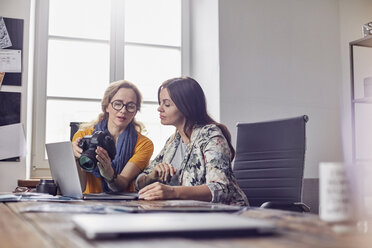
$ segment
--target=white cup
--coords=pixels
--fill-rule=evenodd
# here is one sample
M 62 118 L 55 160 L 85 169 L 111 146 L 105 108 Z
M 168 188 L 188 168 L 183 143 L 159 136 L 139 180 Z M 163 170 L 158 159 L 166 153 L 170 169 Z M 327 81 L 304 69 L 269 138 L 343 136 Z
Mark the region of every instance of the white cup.
M 349 189 L 349 185 L 345 171 L 344 165 L 342 163 L 328 162 L 323 162 L 319 164 L 319 179 L 320 201 L 320 218 L 325 221 L 330 222 L 340 222 L 350 220 L 351 216 L 351 203 Z

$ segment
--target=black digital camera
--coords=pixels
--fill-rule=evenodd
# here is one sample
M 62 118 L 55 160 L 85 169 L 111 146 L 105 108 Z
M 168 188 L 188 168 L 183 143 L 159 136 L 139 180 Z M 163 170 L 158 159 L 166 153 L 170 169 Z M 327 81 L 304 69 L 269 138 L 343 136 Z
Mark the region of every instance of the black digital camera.
M 116 150 L 115 143 L 112 137 L 109 133 L 102 131 L 95 131 L 92 135 L 88 135 L 83 137 L 78 144 L 79 147 L 83 149 L 81 156 L 78 161 L 80 166 L 85 170 L 91 173 L 97 165 L 96 152 L 97 146 L 104 148 L 108 153 L 109 157 L 113 160 L 116 154 Z

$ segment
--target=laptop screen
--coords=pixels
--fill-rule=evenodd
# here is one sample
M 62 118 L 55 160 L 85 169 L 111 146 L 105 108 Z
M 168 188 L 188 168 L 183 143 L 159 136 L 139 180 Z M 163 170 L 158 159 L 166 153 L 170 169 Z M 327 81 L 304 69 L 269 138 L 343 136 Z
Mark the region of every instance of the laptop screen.
M 97 215 L 80 215 L 74 216 L 73 221 L 78 231 L 84 234 L 88 239 L 115 237 L 122 236 L 135 237 L 135 234 L 156 235 L 162 234 L 169 235 L 175 234 L 180 235 L 191 234 L 195 234 L 199 237 L 203 234 L 213 234 L 217 236 L 226 235 L 232 235 L 253 233 L 258 234 L 263 233 L 267 234 L 272 232 L 274 228 L 273 224 L 267 221 L 248 218 L 237 215 L 222 213 L 149 213 L 145 214 Z
M 75 160 L 73 153 L 72 147 L 72 143 L 68 141 L 69 142 L 64 142 L 52 143 L 46 144 L 46 148 L 52 177 L 56 182 L 63 196 L 79 198 L 83 198 L 79 177 Z

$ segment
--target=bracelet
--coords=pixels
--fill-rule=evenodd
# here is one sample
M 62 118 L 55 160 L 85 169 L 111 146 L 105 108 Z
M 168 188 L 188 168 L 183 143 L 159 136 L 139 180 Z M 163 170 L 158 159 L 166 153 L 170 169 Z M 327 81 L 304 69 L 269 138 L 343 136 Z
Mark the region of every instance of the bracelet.
M 115 171 L 113 175 L 113 176 L 110 180 L 106 180 L 106 182 L 110 184 L 114 183 L 114 182 L 117 177 L 117 173 Z

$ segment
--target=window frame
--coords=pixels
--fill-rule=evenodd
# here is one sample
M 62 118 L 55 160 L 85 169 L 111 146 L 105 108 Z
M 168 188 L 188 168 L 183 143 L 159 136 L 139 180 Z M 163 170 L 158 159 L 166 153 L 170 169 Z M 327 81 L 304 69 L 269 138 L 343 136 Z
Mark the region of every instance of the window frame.
M 89 42 L 105 42 L 109 43 L 110 49 L 110 73 L 109 77 L 111 82 L 123 79 L 125 74 L 124 69 L 124 52 L 125 45 L 136 45 L 150 47 L 163 47 L 181 50 L 181 75 L 189 75 L 190 71 L 190 29 L 190 5 L 189 0 L 181 0 L 181 46 L 179 47 L 150 44 L 146 44 L 129 42 L 125 42 L 124 35 L 124 28 L 117 28 L 118 26 L 124 27 L 124 14 L 125 2 L 121 0 L 111 0 L 111 14 L 110 41 L 81 38 L 68 38 L 57 36 L 48 35 L 49 27 L 49 0 L 40 0 L 36 2 L 35 43 L 34 79 L 33 98 L 33 112 L 31 113 L 33 117 L 31 163 L 31 178 L 46 177 L 50 177 L 50 171 L 48 162 L 45 158 L 46 122 L 46 108 L 48 99 L 63 100 L 79 100 L 99 102 L 102 99 L 89 98 L 47 97 L 47 77 L 48 55 L 48 41 L 50 38 L 57 39 L 64 39 Z M 157 101 L 143 101 L 143 105 L 157 105 Z

